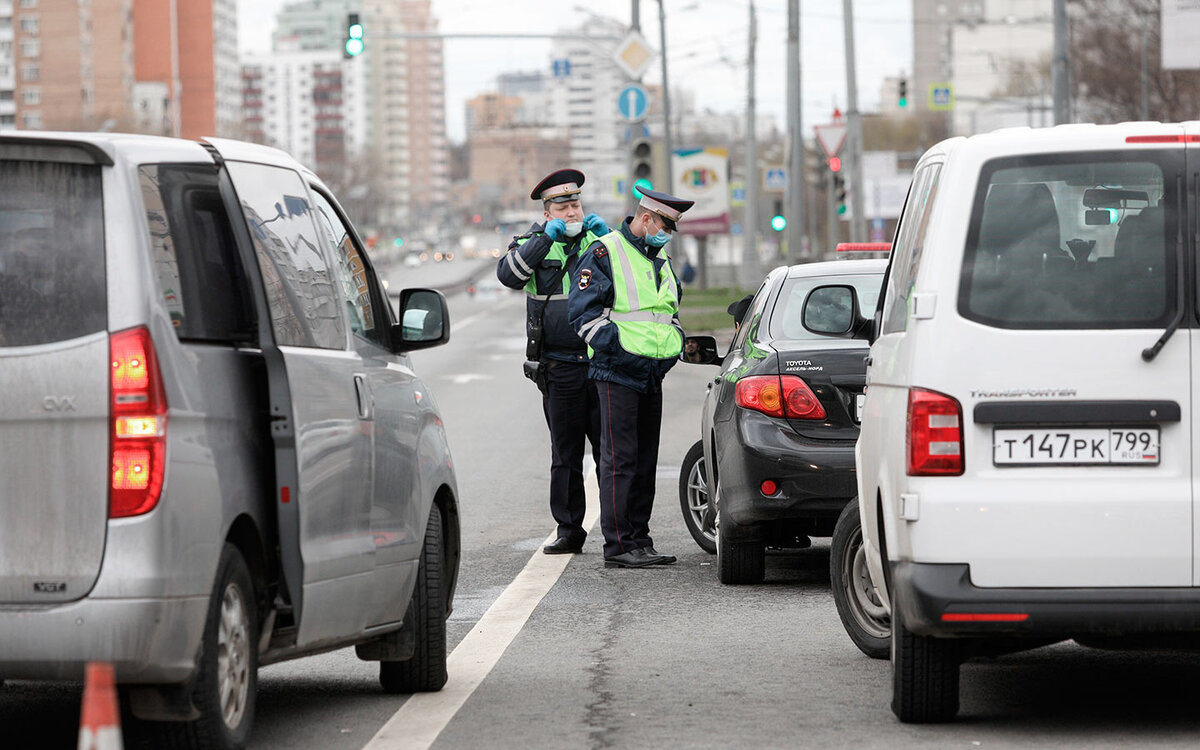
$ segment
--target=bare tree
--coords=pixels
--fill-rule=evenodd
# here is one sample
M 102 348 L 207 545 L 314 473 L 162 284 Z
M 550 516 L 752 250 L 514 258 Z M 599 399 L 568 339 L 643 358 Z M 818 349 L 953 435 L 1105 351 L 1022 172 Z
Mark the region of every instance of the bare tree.
M 1143 75 L 1145 78 L 1150 120 L 1175 121 L 1195 119 L 1200 111 L 1200 71 L 1163 70 L 1161 66 L 1160 0 L 1074 0 L 1071 5 L 1071 74 L 1078 115 L 1076 119 L 1110 122 L 1142 119 Z

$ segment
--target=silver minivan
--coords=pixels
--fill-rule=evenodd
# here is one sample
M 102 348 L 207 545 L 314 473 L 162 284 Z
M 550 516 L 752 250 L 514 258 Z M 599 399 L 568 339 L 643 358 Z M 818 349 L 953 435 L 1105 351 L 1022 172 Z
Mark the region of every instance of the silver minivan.
M 331 193 L 314 174 L 278 150 L 217 138 L 201 142 L 117 134 L 9 133 L 0 137 L 0 464 L 0 679 L 80 680 L 88 661 L 111 662 L 145 728 L 184 746 L 243 747 L 251 730 L 257 666 L 355 644 L 360 658 L 381 661 L 380 681 L 387 692 L 438 690 L 446 680 L 445 624 L 455 587 L 460 551 L 456 480 L 443 424 L 431 392 L 413 371 L 408 351 L 446 343 L 450 331 L 445 299 L 435 290 L 405 289 L 397 318 L 358 236 Z

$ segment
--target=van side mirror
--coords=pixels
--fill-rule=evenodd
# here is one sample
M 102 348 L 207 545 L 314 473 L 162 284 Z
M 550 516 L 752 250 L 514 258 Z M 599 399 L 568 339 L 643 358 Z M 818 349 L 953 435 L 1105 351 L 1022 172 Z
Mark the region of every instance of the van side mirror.
M 450 334 L 449 313 L 444 295 L 437 290 L 416 288 L 402 290 L 399 302 L 400 324 L 392 326 L 391 333 L 392 351 L 398 353 L 428 348 L 448 343 Z
M 854 287 L 847 285 L 821 285 L 809 292 L 802 307 L 802 325 L 808 331 L 824 336 L 868 339 L 872 326 L 872 320 L 861 317 L 859 301 Z
M 714 364 L 719 365 L 723 363 L 723 358 L 718 353 L 717 343 L 715 337 L 706 335 L 685 337 L 680 359 L 685 362 L 699 364 Z

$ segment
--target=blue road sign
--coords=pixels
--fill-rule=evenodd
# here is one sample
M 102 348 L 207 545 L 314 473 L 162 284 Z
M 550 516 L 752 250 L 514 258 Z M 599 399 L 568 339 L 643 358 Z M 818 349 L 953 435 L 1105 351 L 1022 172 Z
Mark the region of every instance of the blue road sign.
M 771 168 L 764 171 L 764 187 L 768 190 L 786 190 L 787 182 L 786 170 L 779 168 Z
M 954 108 L 954 90 L 952 84 L 945 83 L 943 84 L 931 84 L 929 88 L 929 109 L 936 110 L 946 111 Z
M 553 59 L 553 75 L 556 77 L 565 77 L 570 76 L 571 67 L 570 60 L 567 58 Z
M 648 98 L 644 88 L 636 84 L 630 84 L 622 89 L 619 94 L 617 103 L 619 112 L 624 119 L 631 122 L 637 122 L 644 118 L 648 108 Z

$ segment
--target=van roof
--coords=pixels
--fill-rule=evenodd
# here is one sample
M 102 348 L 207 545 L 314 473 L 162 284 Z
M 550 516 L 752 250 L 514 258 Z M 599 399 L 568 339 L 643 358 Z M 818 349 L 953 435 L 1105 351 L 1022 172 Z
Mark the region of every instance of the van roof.
M 1018 127 L 1006 128 L 970 136 L 947 139 L 932 147 L 923 155 L 922 162 L 940 154 L 947 155 L 960 150 L 984 159 L 1010 155 L 1123 149 L 1161 148 L 1175 144 L 1165 139 L 1178 138 L 1177 146 L 1183 147 L 1185 134 L 1200 140 L 1200 121 L 1169 123 L 1140 121 L 1114 124 L 1075 123 L 1043 128 Z M 1130 138 L 1161 140 L 1136 141 L 1130 142 Z
M 45 141 L 49 145 L 65 145 L 76 144 L 93 153 L 102 152 L 113 162 L 120 160 L 134 164 L 161 161 L 185 161 L 212 162 L 212 156 L 204 146 L 204 142 L 214 146 L 225 159 L 243 160 L 286 167 L 299 171 L 311 178 L 315 175 L 284 151 L 263 145 L 223 138 L 207 137 L 199 141 L 152 135 L 100 132 L 7 131 L 0 134 L 0 146 L 7 144 L 34 144 Z

